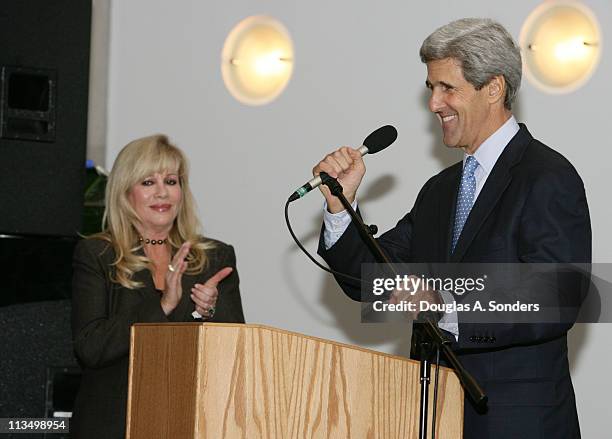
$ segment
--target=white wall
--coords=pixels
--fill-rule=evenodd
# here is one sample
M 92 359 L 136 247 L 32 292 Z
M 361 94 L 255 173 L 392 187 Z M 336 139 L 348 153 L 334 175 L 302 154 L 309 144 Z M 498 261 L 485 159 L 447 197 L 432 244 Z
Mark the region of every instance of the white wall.
M 92 160 L 97 164 L 104 164 L 106 153 L 108 86 L 108 78 L 110 2 L 106 0 L 92 0 L 91 44 L 90 67 L 89 79 L 90 85 L 88 108 L 87 147 L 87 158 Z
M 410 328 L 359 324 L 358 306 L 344 296 L 331 278 L 312 265 L 295 247 L 284 225 L 283 208 L 287 195 L 309 178 L 311 167 L 330 150 L 343 144 L 358 145 L 370 131 L 387 122 L 396 126 L 400 134 L 397 143 L 381 155 L 368 158 L 368 170 L 359 199 L 367 221 L 375 222 L 385 231 L 410 208 L 424 180 L 461 157 L 441 144 L 438 125 L 426 109 L 425 68 L 417 58 L 422 40 L 439 25 L 463 16 L 487 16 L 500 20 L 517 39 L 524 19 L 541 2 L 524 0 L 511 2 L 432 0 L 427 2 L 346 0 L 297 2 L 284 0 L 193 1 L 132 0 L 111 2 L 106 161 L 109 168 L 122 145 L 135 138 L 157 132 L 168 133 L 191 157 L 193 186 L 207 234 L 236 245 L 247 321 L 256 322 L 390 352 L 407 354 Z M 612 152 L 608 138 L 612 68 L 611 44 L 604 40 L 602 62 L 592 80 L 578 92 L 561 96 L 546 95 L 524 81 L 516 113 L 536 137 L 568 156 L 583 177 L 587 190 L 592 217 L 595 261 L 612 261 L 612 237 L 607 225 L 612 213 L 608 197 Z M 294 76 L 284 93 L 272 105 L 248 108 L 236 102 L 225 89 L 220 74 L 220 53 L 225 37 L 235 24 L 249 15 L 265 13 L 282 20 L 293 36 L 296 62 Z M 612 429 L 607 400 L 599 382 L 612 367 L 612 355 L 605 339 L 612 334 L 611 325 L 578 326 L 570 335 L 575 383 L 584 438 L 602 437 L 600 431 Z M 297 233 L 314 253 L 320 224 L 322 198 L 317 193 L 291 205 L 292 222 Z M 608 0 L 585 1 L 604 24 L 612 22 L 612 6 Z

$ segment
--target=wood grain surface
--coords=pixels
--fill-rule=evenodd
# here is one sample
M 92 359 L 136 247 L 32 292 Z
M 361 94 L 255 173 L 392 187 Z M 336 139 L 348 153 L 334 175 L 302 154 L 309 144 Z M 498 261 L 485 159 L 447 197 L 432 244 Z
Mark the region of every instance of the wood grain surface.
M 127 438 L 132 439 L 148 438 L 248 439 L 269 438 L 287 439 L 298 438 L 418 438 L 419 363 L 412 360 L 277 329 L 258 325 L 206 324 L 137 324 L 132 329 Z M 463 392 L 454 372 L 441 367 L 436 428 L 439 439 L 462 438 Z M 430 417 L 432 412 L 433 384 L 430 388 Z

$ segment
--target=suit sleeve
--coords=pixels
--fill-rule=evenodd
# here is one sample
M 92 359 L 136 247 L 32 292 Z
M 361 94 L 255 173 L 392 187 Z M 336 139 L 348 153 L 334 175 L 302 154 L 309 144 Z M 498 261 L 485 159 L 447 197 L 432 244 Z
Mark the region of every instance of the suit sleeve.
M 322 231 L 320 236 L 318 252 L 332 269 L 360 279 L 362 264 L 375 262 L 374 256 L 363 242 L 355 225 L 352 221 L 347 229 L 335 244 L 330 248 L 326 250 Z M 420 202 L 426 194 L 434 178 L 433 176 L 423 187 L 419 193 L 411 211 L 398 221 L 395 227 L 377 238 L 378 243 L 392 262 L 404 262 L 410 260 L 413 224 Z M 348 280 L 343 277 L 335 276 L 336 280 L 347 296 L 356 301 L 369 302 L 382 299 L 373 295 L 363 296 L 361 286 L 358 282 Z
M 128 355 L 130 340 L 130 327 L 137 322 L 164 322 L 168 320 L 161 307 L 159 297 L 153 294 L 120 309 L 112 310 L 111 298 L 113 285 L 109 278 L 110 267 L 105 265 L 100 255 L 102 247 L 96 240 L 82 240 L 76 245 L 73 262 L 72 299 L 72 323 L 74 347 L 76 356 L 83 366 L 91 368 L 100 368 Z
M 532 275 L 519 285 L 522 291 L 508 292 L 515 295 L 520 294 L 532 302 L 545 304 L 558 312 L 558 321 L 545 323 L 532 322 L 519 324 L 505 323 L 492 325 L 459 323 L 459 348 L 491 348 L 538 343 L 564 335 L 571 327 L 576 318 L 580 305 L 589 286 L 589 271 L 567 269 L 569 263 L 580 263 L 586 266 L 591 262 L 591 232 L 589 212 L 583 184 L 575 170 L 569 165 L 541 173 L 532 184 L 521 213 L 518 241 L 520 263 L 537 264 L 532 267 L 551 267 L 547 269 L 534 268 Z

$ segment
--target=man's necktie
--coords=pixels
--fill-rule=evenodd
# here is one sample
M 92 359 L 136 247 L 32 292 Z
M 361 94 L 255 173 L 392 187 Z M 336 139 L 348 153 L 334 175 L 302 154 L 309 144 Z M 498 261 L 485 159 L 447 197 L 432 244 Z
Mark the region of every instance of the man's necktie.
M 452 249 L 453 253 L 457 243 L 474 202 L 474 198 L 476 187 L 476 180 L 474 174 L 479 164 L 473 156 L 467 156 L 463 170 L 460 185 L 457 202 L 453 232 Z

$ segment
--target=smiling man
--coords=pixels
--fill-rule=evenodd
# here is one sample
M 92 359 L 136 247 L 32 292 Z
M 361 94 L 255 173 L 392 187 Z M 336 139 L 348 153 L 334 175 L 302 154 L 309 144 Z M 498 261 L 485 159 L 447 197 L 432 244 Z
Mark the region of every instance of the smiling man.
M 510 35 L 500 24 L 488 19 L 461 19 L 437 29 L 421 44 L 420 57 L 427 66 L 426 86 L 430 89 L 429 109 L 440 122 L 445 146 L 463 149 L 464 159 L 429 179 L 420 191 L 413 207 L 393 228 L 377 240 L 392 261 L 399 262 L 508 263 L 544 263 L 591 262 L 591 228 L 584 187 L 575 169 L 564 157 L 532 137 L 525 125 L 517 123 L 511 109 L 521 82 L 521 52 Z M 477 408 L 465 399 L 464 439 L 540 438 L 572 439 L 580 437 L 574 394 L 569 372 L 566 335 L 572 324 L 497 325 L 465 322 L 456 313 L 446 315 L 438 325 L 447 332 L 459 359 L 483 387 L 489 398 L 487 408 Z M 362 264 L 374 260 L 339 201 L 321 186 L 327 205 L 319 251 L 333 269 L 360 277 Z M 365 167 L 360 154 L 353 148 L 343 147 L 323 158 L 312 171 L 315 175 L 324 171 L 339 180 L 348 199 L 355 204 L 356 193 L 365 173 Z M 359 287 L 337 279 L 347 295 L 355 300 L 363 300 Z M 429 292 L 432 301 L 449 304 L 455 300 L 450 293 Z M 399 293 L 394 292 L 390 300 L 397 302 Z

